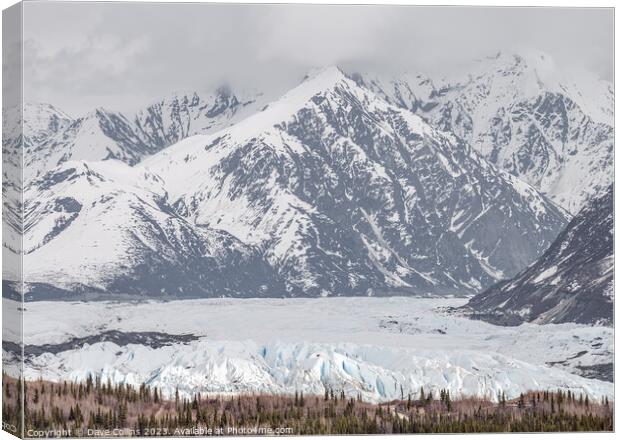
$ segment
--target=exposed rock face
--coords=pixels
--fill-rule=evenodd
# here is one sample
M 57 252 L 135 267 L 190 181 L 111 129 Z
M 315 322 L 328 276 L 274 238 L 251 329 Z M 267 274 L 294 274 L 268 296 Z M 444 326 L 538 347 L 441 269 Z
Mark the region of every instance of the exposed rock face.
M 69 293 L 101 292 L 155 296 L 280 296 L 357 295 L 403 293 L 470 293 L 516 273 L 541 254 L 568 220 L 565 214 L 531 187 L 492 167 L 463 141 L 435 130 L 409 111 L 393 106 L 344 76 L 337 68 L 321 72 L 250 118 L 214 135 L 190 137 L 131 167 L 110 157 L 104 162 L 68 161 L 28 183 L 26 191 L 24 252 L 30 298 L 47 289 L 65 297 Z M 126 120 L 99 116 L 117 127 Z M 208 110 L 219 114 L 229 101 Z M 135 138 L 123 130 L 128 144 Z M 532 240 L 520 240 L 525 230 Z M 132 163 L 127 155 L 116 158 Z M 137 144 L 128 149 L 137 155 Z
M 591 78 L 577 80 L 564 76 L 547 55 L 540 53 L 522 55 L 500 54 L 479 61 L 465 77 L 448 80 L 433 81 L 421 75 L 406 75 L 394 79 L 378 78 L 372 75 L 352 75 L 358 82 L 396 105 L 413 110 L 435 127 L 450 132 L 467 141 L 488 161 L 529 183 L 575 215 L 592 198 L 603 193 L 612 182 L 613 172 L 614 125 L 613 116 L 614 96 L 612 83 Z
M 257 111 L 260 105 L 264 105 L 263 98 L 258 94 L 241 97 L 228 87 L 220 87 L 207 94 L 189 93 L 171 95 L 152 104 L 137 113 L 134 118 L 138 133 L 146 142 L 158 151 L 175 143 L 187 137 L 199 134 L 211 133 L 224 128 Z
M 31 184 L 27 192 L 26 219 L 24 241 L 24 275 L 27 298 L 66 297 L 77 294 L 126 294 L 151 297 L 243 296 L 281 295 L 284 289 L 258 251 L 242 243 L 226 232 L 192 224 L 176 214 L 167 204 L 166 193 L 158 177 L 116 161 L 90 163 L 70 161 Z
M 415 112 L 435 128 L 452 133 L 472 145 L 487 161 L 525 181 L 574 215 L 591 198 L 603 193 L 611 182 L 613 165 L 614 124 L 613 117 L 614 94 L 612 83 L 594 78 L 571 78 L 563 74 L 550 57 L 542 53 L 500 54 L 477 61 L 465 75 L 449 79 L 431 78 L 421 74 L 407 74 L 391 77 L 368 73 L 349 73 L 349 77 L 362 87 L 391 104 Z M 212 133 L 230 126 L 262 109 L 270 101 L 263 94 L 242 92 L 222 87 L 204 93 L 190 92 L 169 95 L 130 115 L 99 109 L 75 120 L 48 104 L 28 104 L 23 111 L 27 121 L 24 127 L 26 178 L 32 174 L 38 176 L 67 160 L 99 160 L 114 158 L 132 165 L 189 136 Z M 9 111 L 5 122 L 8 127 L 16 115 Z
M 93 161 L 115 159 L 133 165 L 167 147 L 189 136 L 213 132 L 231 125 L 258 110 L 258 105 L 264 105 L 261 96 L 256 94 L 241 99 L 229 88 L 222 87 L 199 96 L 196 92 L 184 94 L 173 94 L 145 107 L 133 115 L 98 108 L 81 117 L 72 118 L 53 106 L 41 103 L 26 103 L 23 110 L 24 166 L 26 180 L 35 179 L 68 160 L 80 160 Z M 2 143 L 8 153 L 9 146 L 21 141 L 19 126 L 21 116 L 19 107 L 8 110 L 2 125 L 8 134 Z
M 614 264 L 613 247 L 613 189 L 611 185 L 602 197 L 593 199 L 568 225 L 544 255 L 528 268 L 512 279 L 499 283 L 473 298 L 467 306 L 483 319 L 495 322 L 516 324 L 526 321 L 541 323 L 553 323 L 574 322 L 588 324 L 613 325 L 613 268 Z
M 173 95 L 129 116 L 100 109 L 75 120 L 50 107 L 40 108 L 27 129 L 30 151 L 26 151 L 25 251 L 31 267 L 31 295 L 53 285 L 64 293 L 93 291 L 165 296 L 348 295 L 475 293 L 518 273 L 542 255 L 571 218 L 540 192 L 571 208 L 576 206 L 558 199 L 560 192 L 579 193 L 579 205 L 610 180 L 611 128 L 604 103 L 597 108 L 548 72 L 545 62 L 517 57 L 487 59 L 469 79 L 440 85 L 419 74 L 394 81 L 366 75 L 344 75 L 337 67 L 324 70 L 265 107 L 259 98 L 241 98 L 228 88 L 219 89 L 205 97 L 194 93 Z M 5 198 L 7 231 L 18 234 L 19 201 Z M 232 276 L 227 271 L 248 275 L 220 284 L 213 280 Z M 58 260 L 54 255 L 73 255 L 74 262 Z M 231 253 L 220 250 L 219 241 L 230 244 Z M 154 270 L 168 281 L 153 279 Z M 77 229 L 86 239 L 71 236 Z
M 288 295 L 320 295 L 381 294 L 398 292 L 423 293 L 470 293 L 518 270 L 541 254 L 567 220 L 564 213 L 529 186 L 490 166 L 462 141 L 435 130 L 411 112 L 395 107 L 346 78 L 338 69 L 331 68 L 310 79 L 256 115 L 215 136 L 190 138 L 139 165 L 162 177 L 176 212 L 193 222 L 226 231 L 243 242 L 261 249 L 270 265 L 286 283 Z M 525 241 L 520 238 L 525 230 L 539 238 Z

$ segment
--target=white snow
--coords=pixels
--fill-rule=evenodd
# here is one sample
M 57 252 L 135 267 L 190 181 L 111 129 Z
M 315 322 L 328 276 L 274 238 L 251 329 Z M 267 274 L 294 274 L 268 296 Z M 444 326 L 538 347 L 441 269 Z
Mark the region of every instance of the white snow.
M 533 281 L 534 283 L 538 283 L 554 275 L 557 271 L 557 266 L 552 266 L 547 269 L 539 274 Z
M 607 187 L 611 182 L 610 165 L 613 165 L 613 141 L 601 138 L 608 128 L 613 130 L 614 102 L 613 86 L 610 82 L 601 80 L 591 73 L 573 71 L 570 76 L 546 54 L 538 51 L 522 50 L 519 54 L 503 53 L 480 60 L 463 75 L 441 85 L 447 92 L 437 99 L 440 103 L 426 114 L 427 119 L 437 122 L 445 118 L 444 108 L 447 102 L 453 107 L 451 123 L 456 134 L 465 139 L 486 158 L 499 167 L 515 173 L 574 215 L 590 197 L 597 195 L 598 189 Z M 566 122 L 547 118 L 563 118 L 562 114 L 552 111 L 536 110 L 536 103 L 552 94 L 561 95 L 566 105 Z M 536 165 L 519 170 L 521 148 L 530 142 L 531 131 L 542 137 L 537 147 L 547 151 L 530 153 Z M 494 138 L 499 128 L 508 132 L 508 140 Z M 565 140 L 559 131 L 565 122 L 569 133 Z M 463 116 L 472 120 L 466 124 L 461 123 Z
M 613 384 L 584 378 L 571 373 L 575 366 L 611 362 L 613 357 L 613 329 L 566 324 L 558 325 L 525 324 L 519 327 L 500 327 L 443 313 L 438 307 L 462 305 L 464 299 L 369 298 L 270 299 L 213 299 L 142 303 L 94 302 L 87 303 L 45 302 L 27 303 L 24 316 L 25 344 L 52 344 L 113 329 L 126 332 L 155 331 L 173 334 L 192 333 L 202 338 L 187 345 L 178 344 L 157 349 L 138 345 L 119 346 L 110 342 L 85 345 L 80 349 L 38 356 L 26 364 L 25 377 L 55 380 L 85 378 L 88 373 L 99 374 L 114 381 L 133 383 L 147 382 L 160 387 L 169 396 L 178 385 L 181 393 L 204 392 L 291 392 L 322 393 L 325 385 L 355 395 L 359 392 L 367 400 L 382 401 L 400 397 L 402 387 L 405 394 L 419 392 L 420 386 L 429 389 L 449 388 L 454 395 L 484 395 L 493 398 L 502 390 L 511 398 L 528 389 L 569 389 L 596 397 L 613 396 Z M 564 361 L 583 351 L 587 352 L 564 365 L 546 366 L 547 362 Z M 18 303 L 3 299 L 5 309 L 18 307 Z M 5 339 L 16 340 L 18 335 L 5 334 Z
M 156 200 L 165 194 L 157 177 L 137 168 L 133 168 L 119 161 L 109 160 L 100 162 L 69 161 L 62 164 L 56 171 L 72 173 L 77 177 L 62 182 L 51 188 L 30 187 L 25 193 L 25 198 L 33 204 L 26 221 L 24 239 L 24 279 L 32 282 L 57 280 L 63 283 L 77 282 L 87 280 L 96 285 L 110 272 L 121 273 L 126 262 L 133 256 L 127 246 L 133 234 L 141 235 L 137 225 L 141 218 L 136 212 L 145 212 L 162 222 L 167 215 L 159 209 Z M 56 209 L 55 202 L 61 197 L 69 198 L 83 207 L 79 214 L 54 240 L 46 242 L 46 238 L 53 234 L 54 229 L 70 215 Z M 149 239 L 145 237 L 142 243 L 149 246 Z M 113 211 L 114 215 L 103 215 L 109 210 Z M 118 259 L 118 255 L 124 255 L 125 261 Z

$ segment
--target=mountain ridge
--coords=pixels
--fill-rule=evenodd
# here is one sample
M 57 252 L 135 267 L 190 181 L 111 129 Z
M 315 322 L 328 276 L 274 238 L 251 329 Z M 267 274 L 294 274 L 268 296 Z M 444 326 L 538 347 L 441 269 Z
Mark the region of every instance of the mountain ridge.
M 267 105 L 238 98 L 230 89 L 216 90 L 214 99 L 203 100 L 197 93 L 158 100 L 134 118 L 98 109 L 69 123 L 69 129 L 109 140 L 109 144 L 94 142 L 99 150 L 76 148 L 76 157 L 92 154 L 83 161 L 68 154 L 50 159 L 51 170 L 34 175 L 27 184 L 27 231 L 34 244 L 26 246 L 29 258 L 40 258 L 32 281 L 31 298 L 41 291 L 37 283 L 62 279 L 45 248 L 52 249 L 85 218 L 98 211 L 105 228 L 96 234 L 119 246 L 106 259 L 74 267 L 77 278 L 63 284 L 62 297 L 87 290 L 123 294 L 123 284 L 134 294 L 168 297 L 201 296 L 298 296 L 416 294 L 472 294 L 518 273 L 546 251 L 571 216 L 509 170 L 498 167 L 474 146 L 450 131 L 433 125 L 428 116 L 445 104 L 442 97 L 450 92 L 423 75 L 413 75 L 397 84 L 403 92 L 385 93 L 386 82 L 375 78 L 372 83 L 334 66 L 316 71 L 299 85 Z M 200 281 L 187 273 L 182 283 L 163 267 L 191 266 L 220 279 L 226 265 L 249 275 L 255 265 L 260 282 L 252 286 L 247 276 L 244 282 L 200 287 Z M 164 292 L 155 292 L 139 266 L 140 257 L 169 277 Z M 132 237 L 110 234 L 114 228 L 122 228 L 105 204 L 121 211 L 137 233 Z M 97 267 L 115 267 L 117 255 L 137 255 L 119 273 L 118 279 L 98 272 Z M 214 236 L 233 244 L 243 257 L 225 253 L 215 259 Z M 115 167 L 139 178 L 125 189 L 115 181 Z M 99 194 L 99 200 L 82 201 L 80 191 Z M 45 139 L 47 143 L 66 133 L 66 129 Z M 60 142 L 50 150 L 67 153 Z M 190 250 L 182 248 L 183 239 L 194 245 Z M 101 179 L 83 169 L 91 166 Z M 208 125 L 193 124 L 201 117 Z M 101 193 L 106 184 L 111 197 Z M 83 246 L 95 246 L 90 238 Z
M 68 161 L 34 181 L 26 189 L 26 249 L 31 283 L 54 282 L 67 292 L 88 290 L 155 296 L 296 296 L 454 293 L 473 292 L 505 275 L 514 273 L 541 253 L 568 217 L 534 189 L 496 170 L 456 137 L 435 130 L 413 113 L 394 107 L 351 81 L 338 68 L 326 68 L 250 117 L 214 134 L 187 138 L 130 167 L 121 161 Z M 236 245 L 215 257 L 218 238 Z M 538 238 L 533 242 L 518 240 L 523 228 Z M 224 274 L 230 270 L 248 274 L 246 278 Z M 236 248 L 244 257 L 233 256 Z M 88 258 L 80 256 L 88 248 Z M 56 261 L 60 254 L 67 261 Z
M 74 119 L 50 104 L 40 103 L 26 103 L 24 107 L 24 164 L 26 181 L 36 178 L 64 162 L 70 160 L 97 160 L 116 159 L 134 165 L 149 156 L 191 135 L 212 132 L 231 125 L 257 110 L 266 98 L 261 93 L 240 98 L 229 87 L 219 87 L 200 95 L 196 92 L 180 95 L 172 94 L 154 101 L 135 112 L 121 112 L 98 107 Z M 3 119 L 4 145 L 17 145 L 21 138 L 21 133 L 16 133 L 20 126 L 22 108 L 15 107 L 4 112 L 8 115 Z M 9 154 L 8 146 L 4 151 Z
M 466 72 L 449 79 L 432 77 L 422 74 L 381 75 L 369 72 L 361 73 L 334 66 L 314 70 L 305 77 L 311 77 L 329 68 L 342 72 L 358 84 L 392 104 L 412 111 L 436 128 L 453 133 L 468 142 L 491 163 L 529 183 L 574 215 L 587 200 L 603 192 L 610 182 L 610 168 L 613 163 L 613 89 L 609 83 L 593 77 L 570 76 L 559 70 L 550 57 L 542 52 L 525 52 L 517 53 L 500 53 L 476 61 Z M 121 113 L 98 108 L 99 121 L 88 126 L 90 131 L 100 133 L 95 137 L 89 136 L 75 140 L 71 131 L 44 145 L 39 145 L 57 132 L 52 131 L 38 140 L 36 135 L 26 136 L 36 141 L 26 168 L 38 175 L 65 160 L 117 158 L 133 165 L 188 136 L 213 133 L 231 126 L 253 114 L 259 113 L 272 99 L 258 92 L 236 91 L 223 86 L 204 92 L 188 91 L 175 93 L 153 100 L 135 112 Z M 71 144 L 76 151 L 67 156 L 58 152 Z M 40 155 L 52 162 L 37 166 Z M 94 140 L 104 148 L 93 145 Z
M 490 162 L 531 184 L 574 215 L 590 198 L 603 193 L 611 181 L 613 162 L 613 109 L 614 93 L 610 83 L 593 78 L 569 77 L 561 72 L 548 55 L 536 52 L 525 55 L 501 53 L 481 60 L 465 74 L 449 80 L 434 81 L 422 75 L 404 75 L 384 78 L 378 81 L 367 75 L 350 73 L 358 82 L 380 94 L 389 102 L 416 112 L 432 125 L 442 130 L 451 132 L 468 142 Z
M 140 165 L 162 176 L 167 181 L 172 199 L 180 197 L 176 204 L 184 214 L 193 218 L 195 222 L 217 222 L 219 228 L 225 227 L 243 241 L 250 239 L 257 245 L 267 243 L 271 237 L 270 226 L 266 225 L 262 235 L 253 228 L 240 227 L 239 222 L 228 213 L 238 212 L 247 213 L 251 205 L 230 205 L 230 200 L 240 199 L 231 196 L 217 203 L 211 195 L 240 191 L 235 185 L 246 180 L 280 182 L 280 167 L 290 168 L 286 176 L 296 175 L 299 163 L 307 163 L 306 170 L 300 175 L 313 173 L 312 169 L 320 163 L 337 186 L 339 178 L 345 181 L 340 167 L 347 166 L 343 161 L 341 148 L 354 148 L 350 151 L 360 158 L 360 167 L 369 167 L 378 178 L 392 181 L 402 192 L 402 185 L 395 182 L 376 151 L 372 151 L 377 145 L 364 145 L 359 142 L 382 142 L 381 136 L 389 137 L 389 143 L 407 143 L 402 136 L 411 136 L 423 142 L 423 136 L 440 136 L 443 143 L 457 142 L 455 138 L 444 137 L 413 114 L 393 108 L 359 88 L 338 69 L 332 66 L 307 80 L 280 100 L 228 130 L 211 135 L 186 140 L 149 158 Z M 284 186 L 281 190 L 288 195 L 281 199 L 275 194 L 260 193 L 261 188 L 271 188 L 271 184 L 251 186 L 260 200 L 281 200 L 273 206 L 293 206 L 305 220 L 313 224 L 303 212 L 313 212 L 308 206 L 316 198 L 303 193 L 314 184 L 303 179 L 303 183 L 296 181 L 292 187 Z M 365 223 L 364 227 L 374 243 L 367 242 L 361 247 L 376 246 L 381 249 L 385 243 L 369 210 L 360 205 L 355 222 Z M 273 170 L 262 169 L 261 174 L 250 178 L 251 170 L 245 169 L 237 175 L 244 178 L 238 182 L 225 178 L 248 153 L 248 165 L 264 160 L 264 164 Z M 360 125 L 354 126 L 358 118 L 365 118 L 365 123 L 376 128 L 375 139 L 355 139 L 354 130 L 363 130 Z M 386 263 L 413 273 L 410 262 L 403 264 L 402 256 L 389 251 Z M 433 159 L 448 174 L 459 174 L 447 158 L 442 155 Z M 189 196 L 185 181 L 200 182 L 202 178 L 208 186 L 198 189 L 198 193 Z M 337 197 L 342 207 L 352 203 L 324 188 L 314 188 L 318 193 L 323 192 L 326 198 Z M 399 129 L 388 125 L 396 123 L 412 128 L 414 132 L 398 134 L 388 132 Z M 483 160 L 478 166 L 505 182 L 506 177 L 498 175 Z M 216 166 L 208 173 L 206 166 L 225 163 L 233 167 L 225 171 Z M 412 175 L 402 162 L 396 172 Z M 333 115 L 332 109 L 344 109 L 349 114 Z M 395 155 L 390 161 L 403 161 L 403 156 Z M 274 220 L 274 224 L 294 222 L 294 217 L 282 222 Z M 312 128 L 324 129 L 325 133 L 312 133 Z M 177 166 L 185 166 L 187 170 L 179 174 Z M 262 151 L 264 155 L 252 156 L 253 152 Z M 259 221 L 259 216 L 254 216 L 248 222 Z M 332 205 L 330 200 L 325 209 L 333 209 Z M 295 202 L 288 200 L 293 191 Z M 394 277 L 393 281 L 400 284 L 399 277 Z M 323 180 L 316 172 L 317 182 Z M 370 114 L 361 108 L 371 108 Z M 389 147 L 394 150 L 399 146 L 394 144 Z M 279 177 L 269 177 L 272 171 Z M 200 206 L 202 200 L 207 200 L 206 205 Z M 372 180 L 363 184 L 373 186 Z M 564 217 L 556 210 L 557 218 Z M 421 272 L 416 277 L 425 278 Z M 459 149 L 468 148 L 460 144 Z M 473 248 L 463 251 L 471 253 Z M 353 114 L 353 120 L 346 119 Z
M 609 187 L 604 196 L 594 199 L 575 216 L 550 247 L 537 261 L 513 278 L 500 282 L 471 299 L 464 309 L 475 317 L 493 322 L 515 324 L 528 321 L 542 324 L 572 322 L 587 324 L 613 325 L 613 259 L 613 187 Z

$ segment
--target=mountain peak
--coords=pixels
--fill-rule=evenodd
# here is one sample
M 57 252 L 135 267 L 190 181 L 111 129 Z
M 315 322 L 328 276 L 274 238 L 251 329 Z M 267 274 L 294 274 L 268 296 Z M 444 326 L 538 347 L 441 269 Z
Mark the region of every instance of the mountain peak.
M 339 80 L 345 77 L 345 75 L 340 67 L 336 65 L 330 65 L 328 66 L 319 67 L 311 69 L 307 72 L 303 79 L 303 82 L 312 81 L 319 79 L 323 81 L 330 79 Z
M 342 81 L 347 79 L 346 74 L 337 66 L 334 65 L 330 66 L 313 69 L 306 74 L 303 81 L 296 87 L 284 95 L 285 96 L 295 94 L 294 92 L 299 92 L 303 91 L 306 94 L 313 91 L 316 93 L 323 91 L 329 90 Z M 311 94 L 308 99 L 312 96 Z
M 515 51 L 498 52 L 497 54 L 477 60 L 472 71 L 469 74 L 469 80 L 484 77 L 496 78 L 499 77 L 523 80 L 540 84 L 544 84 L 546 88 L 556 89 L 561 80 L 554 61 L 552 57 L 543 52 L 526 49 Z
M 103 107 L 99 106 L 91 110 L 83 116 L 80 118 L 83 120 L 88 120 L 93 119 L 97 120 L 101 118 L 105 118 L 109 117 L 107 115 L 111 114 L 112 112 Z
M 15 138 L 19 136 L 22 129 L 25 136 L 39 142 L 55 133 L 59 131 L 64 127 L 70 124 L 72 118 L 63 111 L 48 103 L 27 101 L 20 106 L 14 106 L 9 108 L 3 109 L 3 116 L 2 121 L 4 134 L 6 138 Z
M 230 128 L 228 132 L 238 137 L 242 137 L 249 133 L 254 133 L 258 131 L 263 130 L 288 119 L 292 115 L 296 113 L 302 108 L 316 95 L 328 92 L 334 89 L 340 84 L 349 83 L 354 85 L 337 66 L 331 66 L 325 68 L 317 69 L 308 74 L 300 84 L 286 93 L 281 97 L 265 106 L 262 111 L 254 114 Z
M 495 65 L 520 65 L 532 68 L 548 68 L 554 66 L 554 61 L 551 55 L 542 51 L 526 48 L 516 50 L 514 51 L 500 51 L 493 55 L 478 60 L 478 62 L 486 63 L 490 62 Z
M 25 116 L 33 113 L 46 114 L 53 114 L 59 117 L 67 119 L 71 119 L 71 117 L 66 113 L 52 104 L 45 102 L 38 102 L 26 101 L 23 105 L 23 109 Z

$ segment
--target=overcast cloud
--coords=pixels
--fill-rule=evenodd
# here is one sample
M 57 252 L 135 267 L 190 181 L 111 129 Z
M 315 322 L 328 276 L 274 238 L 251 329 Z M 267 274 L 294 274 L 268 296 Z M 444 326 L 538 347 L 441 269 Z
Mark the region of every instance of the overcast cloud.
M 451 75 L 473 59 L 502 51 L 540 50 L 547 53 L 565 70 L 588 70 L 607 80 L 613 79 L 613 14 L 611 9 L 417 7 L 389 6 L 255 5 L 107 3 L 36 3 L 24 4 L 25 76 L 25 100 L 51 102 L 74 116 L 99 106 L 126 111 L 174 90 L 202 90 L 223 82 L 264 90 L 284 89 L 296 83 L 309 68 L 333 64 L 349 64 L 368 69 L 421 71 L 433 75 Z

